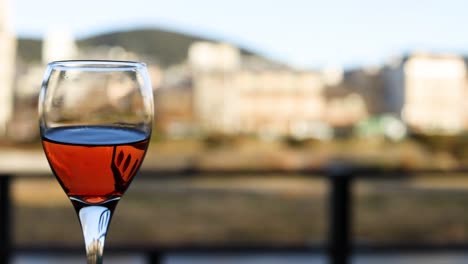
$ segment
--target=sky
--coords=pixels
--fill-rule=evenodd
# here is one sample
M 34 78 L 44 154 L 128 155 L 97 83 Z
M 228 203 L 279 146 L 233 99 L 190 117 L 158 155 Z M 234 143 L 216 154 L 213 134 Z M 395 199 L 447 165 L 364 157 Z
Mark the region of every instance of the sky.
M 248 48 L 267 56 L 294 66 L 312 68 L 332 66 L 353 67 L 380 65 L 392 57 L 416 51 L 468 54 L 468 1 L 458 0 L 391 0 L 386 1 L 370 0 L 238 0 L 234 1 L 228 0 L 172 0 L 168 1 L 152 0 L 84 0 L 76 1 L 54 0 L 8 0 L 11 8 L 9 19 L 14 30 L 21 37 L 40 37 L 53 28 L 68 29 L 78 38 L 92 35 L 103 32 L 144 27 L 149 28 L 159 28 L 193 34 L 231 43 Z

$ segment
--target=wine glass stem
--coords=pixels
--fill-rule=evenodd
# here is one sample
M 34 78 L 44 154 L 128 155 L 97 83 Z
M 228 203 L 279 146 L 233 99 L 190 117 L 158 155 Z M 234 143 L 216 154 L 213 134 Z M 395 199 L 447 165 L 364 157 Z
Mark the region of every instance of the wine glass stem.
M 85 242 L 86 246 L 87 260 L 88 264 L 103 264 L 103 253 L 104 245 L 108 227 L 111 217 L 111 211 L 107 208 L 103 206 L 87 206 L 80 209 L 78 213 L 82 228 Z

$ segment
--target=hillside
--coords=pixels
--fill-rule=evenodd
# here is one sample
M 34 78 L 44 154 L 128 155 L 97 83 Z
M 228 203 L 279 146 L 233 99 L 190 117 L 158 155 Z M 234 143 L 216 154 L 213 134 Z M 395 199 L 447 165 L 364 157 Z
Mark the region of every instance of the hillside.
M 180 33 L 173 32 L 156 29 L 138 29 L 140 30 L 123 31 L 101 34 L 77 40 L 78 46 L 83 48 L 102 45 L 115 46 L 121 46 L 130 51 L 151 56 L 155 58 L 163 65 L 169 65 L 182 62 L 187 57 L 187 50 L 191 43 L 195 41 L 208 40 L 203 38 Z M 18 51 L 19 57 L 28 62 L 35 61 L 39 61 L 41 57 L 41 53 L 42 41 L 37 39 L 20 39 L 18 41 Z M 250 51 L 242 50 L 242 54 L 254 54 Z
M 19 38 L 17 41 L 17 53 L 20 58 L 27 62 L 36 62 L 41 60 L 42 41 L 38 39 L 23 38 Z

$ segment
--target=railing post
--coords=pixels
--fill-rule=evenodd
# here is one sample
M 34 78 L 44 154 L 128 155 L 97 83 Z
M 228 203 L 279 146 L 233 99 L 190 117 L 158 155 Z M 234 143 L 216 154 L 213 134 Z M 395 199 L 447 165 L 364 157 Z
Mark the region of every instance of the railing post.
M 0 263 L 9 263 L 11 254 L 12 246 L 11 235 L 12 231 L 11 218 L 11 206 L 10 187 L 11 175 L 0 175 Z
M 330 264 L 345 264 L 350 263 L 351 249 L 351 210 L 352 212 L 351 190 L 353 178 L 353 173 L 350 166 L 343 164 L 334 164 L 329 167 L 327 176 L 330 184 L 330 189 L 329 206 L 330 210 L 329 215 L 329 242 L 328 255 Z
M 154 251 L 149 254 L 148 264 L 162 264 L 162 256 L 161 252 L 157 251 Z

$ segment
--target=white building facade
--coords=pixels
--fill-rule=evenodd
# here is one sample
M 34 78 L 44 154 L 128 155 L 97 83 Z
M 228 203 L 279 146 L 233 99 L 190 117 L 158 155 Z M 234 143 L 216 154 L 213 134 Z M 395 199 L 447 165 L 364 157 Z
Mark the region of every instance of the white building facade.
M 283 135 L 291 135 L 299 137 L 315 137 L 324 138 L 323 127 L 326 104 L 323 92 L 325 85 L 322 73 L 311 71 L 297 71 L 286 68 L 281 69 L 264 67 L 256 67 L 252 69 L 242 64 L 242 58 L 239 50 L 229 45 L 203 42 L 193 44 L 189 51 L 189 60 L 193 78 L 193 103 L 195 117 L 204 131 L 231 134 L 243 133 L 248 134 L 257 134 L 276 137 Z
M 414 54 L 402 60 L 398 65 L 394 65 L 392 70 L 387 71 L 386 80 L 387 86 L 386 90 L 391 92 L 388 96 L 393 106 L 393 110 L 400 110 L 401 117 L 404 122 L 415 131 L 426 133 L 451 134 L 455 134 L 460 132 L 466 128 L 466 122 L 467 118 L 465 97 L 467 88 L 467 71 L 464 59 L 460 56 L 452 55 L 430 54 Z
M 7 128 L 7 126 L 11 119 L 13 114 L 13 87 L 15 67 L 16 49 L 16 39 L 12 29 L 8 15 L 9 15 L 9 8 L 7 0 L 0 0 L 0 135 L 5 135 Z

